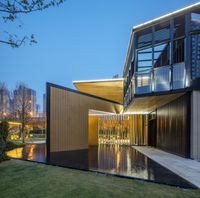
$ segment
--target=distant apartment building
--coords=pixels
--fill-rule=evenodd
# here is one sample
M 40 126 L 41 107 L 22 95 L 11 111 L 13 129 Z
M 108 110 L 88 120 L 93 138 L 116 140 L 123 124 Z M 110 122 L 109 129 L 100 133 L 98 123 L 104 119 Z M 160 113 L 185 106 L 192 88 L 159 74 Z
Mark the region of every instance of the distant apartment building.
M 46 116 L 46 94 L 43 94 L 43 115 Z
M 22 94 L 24 90 L 25 100 L 29 102 L 29 109 L 31 116 L 35 117 L 36 115 L 36 91 L 32 89 L 22 86 L 19 86 L 17 90 L 16 88 L 13 93 L 13 108 L 16 109 L 18 104 L 21 99 L 22 101 Z
M 8 89 L 3 85 L 1 86 L 0 87 L 0 116 L 5 116 L 9 114 L 11 110 L 10 97 L 10 93 Z

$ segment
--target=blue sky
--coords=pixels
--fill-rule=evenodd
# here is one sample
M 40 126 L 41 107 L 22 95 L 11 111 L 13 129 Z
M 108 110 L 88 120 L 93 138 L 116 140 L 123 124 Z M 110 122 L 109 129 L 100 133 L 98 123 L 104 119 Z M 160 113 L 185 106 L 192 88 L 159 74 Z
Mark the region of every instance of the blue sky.
M 12 33 L 16 33 L 20 35 L 29 35 L 34 33 L 39 43 L 31 46 L 27 44 L 17 49 L 13 49 L 5 45 L 0 45 L 0 72 L 1 74 L 0 81 L 5 81 L 10 89 L 14 89 L 16 82 L 25 82 L 31 88 L 35 89 L 37 93 L 38 104 L 42 104 L 42 95 L 45 91 L 45 82 L 50 82 L 73 88 L 72 80 L 81 80 L 111 78 L 116 74 L 121 75 L 126 55 L 131 29 L 133 26 L 191 4 L 199 2 L 195 0 L 98 0 L 66 0 L 66 2 L 59 7 L 55 7 L 41 12 L 37 12 L 27 15 L 22 15 L 23 26 L 21 29 L 17 28 L 17 23 L 0 24 L 4 29 Z

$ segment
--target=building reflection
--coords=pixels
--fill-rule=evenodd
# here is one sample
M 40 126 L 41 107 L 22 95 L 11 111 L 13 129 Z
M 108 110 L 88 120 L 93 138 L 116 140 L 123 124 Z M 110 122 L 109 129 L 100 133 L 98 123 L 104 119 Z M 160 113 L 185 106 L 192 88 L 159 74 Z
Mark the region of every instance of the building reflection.
M 183 187 L 193 187 L 192 185 L 177 175 L 140 153 L 131 146 L 124 146 L 111 144 L 107 145 L 102 144 L 98 146 L 90 146 L 88 149 L 71 151 L 66 151 L 54 153 L 51 153 L 51 158 L 49 164 L 55 165 L 74 168 L 79 169 L 90 170 L 105 173 L 130 177 L 135 178 L 143 179 L 166 184 L 175 185 Z M 46 144 L 30 144 L 22 148 L 18 148 L 6 153 L 9 157 L 16 158 L 40 162 L 46 162 Z
M 154 174 L 152 170 L 151 172 L 151 167 L 149 167 L 148 160 L 148 158 L 137 151 L 131 147 L 127 146 L 113 145 L 99 145 L 98 148 L 98 162 L 96 167 L 90 165 L 90 169 L 96 170 L 109 173 L 122 175 L 131 177 L 135 177 L 145 179 L 149 179 L 153 180 L 154 178 Z M 89 159 L 93 158 L 94 157 L 90 155 L 90 151 L 89 154 Z M 91 160 L 92 162 L 95 160 Z
M 13 158 L 25 159 L 27 160 L 41 162 L 46 162 L 46 145 L 44 144 L 28 144 L 22 148 L 17 148 L 7 152 L 7 156 Z

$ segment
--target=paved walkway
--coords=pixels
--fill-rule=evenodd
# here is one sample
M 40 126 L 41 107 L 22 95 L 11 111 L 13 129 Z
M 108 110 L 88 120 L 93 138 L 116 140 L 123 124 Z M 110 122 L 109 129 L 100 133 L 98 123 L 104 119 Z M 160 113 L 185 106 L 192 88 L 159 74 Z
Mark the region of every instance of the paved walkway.
M 200 162 L 193 160 L 180 157 L 176 155 L 171 154 L 158 149 L 146 146 L 134 146 L 132 147 L 158 163 L 167 168 L 176 174 L 180 176 L 188 181 L 193 184 L 200 188 Z

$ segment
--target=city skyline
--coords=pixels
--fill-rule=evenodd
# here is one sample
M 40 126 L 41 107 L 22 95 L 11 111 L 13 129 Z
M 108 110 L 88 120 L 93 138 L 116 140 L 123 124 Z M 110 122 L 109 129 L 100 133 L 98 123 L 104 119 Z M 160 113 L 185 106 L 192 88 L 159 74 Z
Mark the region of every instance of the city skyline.
M 0 51 L 2 55 L 1 65 L 2 65 L 1 71 L 4 75 L 0 79 L 7 84 L 9 89 L 14 89 L 17 82 L 25 82 L 28 86 L 37 91 L 38 102 L 42 108 L 43 100 L 43 95 L 46 90 L 46 81 L 73 88 L 72 80 L 111 78 L 118 73 L 121 77 L 122 71 L 121 69 L 125 62 L 124 58 L 127 51 L 127 45 L 131 31 L 133 26 L 170 12 L 199 1 L 184 0 L 181 2 L 177 0 L 174 1 L 170 0 L 168 4 L 162 7 L 163 2 L 157 0 L 152 2 L 152 1 L 143 0 L 136 4 L 138 8 L 133 10 L 135 3 L 129 0 L 125 3 L 121 1 L 117 2 L 113 1 L 109 1 L 93 2 L 88 0 L 84 2 L 78 1 L 67 1 L 57 8 L 52 8 L 43 12 L 38 12 L 28 15 L 23 15 L 21 18 L 24 24 L 21 30 L 16 28 L 16 23 L 8 24 L 1 26 L 8 28 L 9 31 L 18 33 L 22 35 L 34 33 L 39 43 L 31 46 L 27 44 L 17 49 L 10 48 L 10 46 L 2 45 Z M 141 15 L 141 10 L 146 15 Z M 107 71 L 105 76 L 104 70 Z
M 21 90 L 22 91 L 24 85 L 23 84 L 18 86 L 13 90 L 9 90 L 5 83 L 0 82 L 0 116 L 9 116 L 15 113 L 15 109 L 17 109 L 18 101 L 22 99 L 19 98 L 22 96 Z M 29 87 L 24 87 L 25 89 L 26 99 L 30 101 L 30 110 L 31 116 L 36 117 L 43 115 L 45 115 L 46 108 L 44 108 L 45 100 L 45 96 L 43 99 L 43 106 L 37 103 L 37 92 L 33 89 Z

